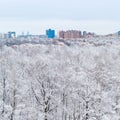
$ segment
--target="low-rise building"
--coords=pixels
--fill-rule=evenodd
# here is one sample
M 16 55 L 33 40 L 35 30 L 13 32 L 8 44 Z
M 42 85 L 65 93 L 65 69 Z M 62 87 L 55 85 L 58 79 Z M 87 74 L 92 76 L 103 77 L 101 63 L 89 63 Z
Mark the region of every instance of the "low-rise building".
M 77 39 L 82 37 L 81 31 L 75 30 L 69 30 L 67 31 L 60 31 L 59 34 L 59 38 L 66 39 Z

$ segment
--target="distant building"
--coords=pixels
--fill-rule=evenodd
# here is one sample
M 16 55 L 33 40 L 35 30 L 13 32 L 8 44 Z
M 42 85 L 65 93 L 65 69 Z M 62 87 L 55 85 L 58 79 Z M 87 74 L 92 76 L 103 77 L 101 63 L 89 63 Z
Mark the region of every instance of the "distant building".
M 59 38 L 65 39 L 64 38 L 65 31 L 59 31 Z
M 95 33 L 88 32 L 87 35 L 87 37 L 90 37 L 95 35 Z
M 92 37 L 96 35 L 94 32 L 89 32 L 83 31 L 83 37 Z
M 86 31 L 83 31 L 83 37 L 86 37 L 87 33 Z
M 0 33 L 0 39 L 8 39 L 8 34 L 6 33 Z
M 59 38 L 66 39 L 76 39 L 81 38 L 82 34 L 81 36 L 81 31 L 75 30 L 69 30 L 67 31 L 60 31 L 59 34 Z
M 47 31 L 46 29 L 46 34 L 47 38 L 55 38 L 55 30 L 49 29 Z
M 118 36 L 120 36 L 120 31 L 118 31 Z
M 4 39 L 8 39 L 8 34 L 6 33 L 4 33 L 3 36 Z
M 26 32 L 26 35 L 23 31 L 21 34 L 22 35 L 20 35 L 16 37 L 23 38 L 30 38 L 35 37 L 33 35 L 28 32 Z
M 8 32 L 8 38 L 15 38 L 16 36 L 16 32 Z
M 3 35 L 4 34 L 0 33 L 0 39 L 3 39 Z
M 46 39 L 48 37 L 45 35 L 39 35 L 39 38 Z

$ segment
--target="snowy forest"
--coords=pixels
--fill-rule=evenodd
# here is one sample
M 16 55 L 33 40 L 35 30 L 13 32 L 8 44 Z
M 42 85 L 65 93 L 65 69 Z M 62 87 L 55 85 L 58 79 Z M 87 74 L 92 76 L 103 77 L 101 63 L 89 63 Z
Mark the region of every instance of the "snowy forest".
M 8 46 L 4 45 L 0 47 L 0 120 L 120 120 L 120 44 L 116 44 L 114 43 L 101 45 L 87 44 L 78 45 L 76 44 L 69 46 L 64 44 L 58 45 L 50 44 L 46 45 L 42 44 L 32 44 L 28 43 L 30 44 L 25 44 Z

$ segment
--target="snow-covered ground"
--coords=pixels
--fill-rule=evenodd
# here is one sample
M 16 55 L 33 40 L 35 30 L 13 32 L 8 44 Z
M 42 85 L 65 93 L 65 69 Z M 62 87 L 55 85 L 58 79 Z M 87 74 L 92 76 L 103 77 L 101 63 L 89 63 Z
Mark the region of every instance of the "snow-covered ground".
M 90 39 L 78 41 L 69 41 L 65 42 L 57 41 L 56 44 L 32 44 L 28 43 L 19 45 L 5 46 L 0 46 L 0 120 L 120 120 L 120 42 L 119 38 L 98 38 L 94 39 Z

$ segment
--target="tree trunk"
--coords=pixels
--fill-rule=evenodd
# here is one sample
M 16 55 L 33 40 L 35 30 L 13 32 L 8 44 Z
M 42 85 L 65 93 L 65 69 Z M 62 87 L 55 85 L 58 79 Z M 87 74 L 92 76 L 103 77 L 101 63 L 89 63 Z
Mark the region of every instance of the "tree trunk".
M 6 92 L 6 80 L 7 79 L 3 78 L 3 105 L 2 114 L 4 114 L 5 110 L 4 106 L 5 102 Z
M 14 87 L 13 94 L 13 103 L 12 108 L 11 119 L 9 120 L 13 120 L 14 114 L 16 103 L 16 98 L 15 100 L 16 91 Z

